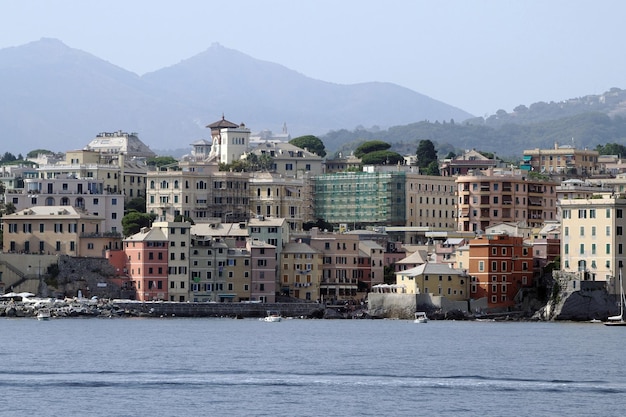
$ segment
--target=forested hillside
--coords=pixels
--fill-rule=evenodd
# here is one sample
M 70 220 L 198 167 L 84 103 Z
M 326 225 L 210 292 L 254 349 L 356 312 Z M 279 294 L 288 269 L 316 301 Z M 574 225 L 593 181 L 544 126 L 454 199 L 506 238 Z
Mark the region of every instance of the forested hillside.
M 435 145 L 440 158 L 451 151 L 456 153 L 460 150 L 471 149 L 492 152 L 503 158 L 512 157 L 520 157 L 525 149 L 544 148 L 553 148 L 555 143 L 562 145 L 572 145 L 578 148 L 592 148 L 609 143 L 626 144 L 626 118 L 619 116 L 611 117 L 603 113 L 597 112 L 580 114 L 573 116 L 530 124 L 504 124 L 499 127 L 492 127 L 485 124 L 473 124 L 469 122 L 457 123 L 453 121 L 442 123 L 421 122 L 402 126 L 396 126 L 386 130 L 366 129 L 332 131 L 320 138 L 324 143 L 330 154 L 338 152 L 348 156 L 362 141 L 379 140 L 392 144 L 392 150 L 404 154 L 414 154 L 420 140 L 431 140 Z

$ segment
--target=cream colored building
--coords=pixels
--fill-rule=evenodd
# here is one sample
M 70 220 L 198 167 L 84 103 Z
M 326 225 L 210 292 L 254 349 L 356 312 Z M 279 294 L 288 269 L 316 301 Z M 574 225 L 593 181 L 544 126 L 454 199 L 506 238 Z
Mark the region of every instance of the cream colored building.
M 217 164 L 208 162 L 184 161 L 175 166 L 162 168 L 157 171 L 149 171 L 147 177 L 146 204 L 148 213 L 154 213 L 159 221 L 172 221 L 179 215 L 191 218 L 196 223 L 218 220 L 225 222 L 234 222 L 246 220 L 249 216 L 249 173 L 219 171 Z
M 250 177 L 250 202 L 251 212 L 256 216 L 285 218 L 291 231 L 301 231 L 304 223 L 314 220 L 312 200 L 312 184 L 308 177 L 293 178 L 275 173 L 263 172 L 253 172 Z
M 323 170 L 323 158 L 307 150 L 298 147 L 289 143 L 281 142 L 265 142 L 250 151 L 258 156 L 269 155 L 272 159 L 274 164 L 273 171 L 283 176 L 295 178 L 300 177 L 306 174 L 313 176 L 322 174 Z
M 421 175 L 411 172 L 406 174 L 406 226 L 415 226 L 428 227 L 432 229 L 443 230 L 456 230 L 456 188 L 455 179 L 450 177 Z
M 616 283 L 619 272 L 623 267 L 626 260 L 626 198 L 623 194 L 601 193 L 590 198 L 574 199 L 564 199 L 559 202 L 562 214 L 561 225 L 561 271 L 575 273 L 580 280 L 607 281 L 609 291 L 613 293 L 619 292 Z
M 84 213 L 71 206 L 37 206 L 24 209 L 13 214 L 2 216 L 3 236 L 3 251 L 15 253 L 33 253 L 63 255 L 78 257 L 104 257 L 106 249 L 121 249 L 121 239 L 118 234 L 112 235 L 104 232 L 104 217 Z
M 160 229 L 168 242 L 168 263 L 167 267 L 168 289 L 168 293 L 169 301 L 184 302 L 189 301 L 190 277 L 189 273 L 190 267 L 191 235 L 191 224 L 186 222 L 154 222 L 151 229 Z

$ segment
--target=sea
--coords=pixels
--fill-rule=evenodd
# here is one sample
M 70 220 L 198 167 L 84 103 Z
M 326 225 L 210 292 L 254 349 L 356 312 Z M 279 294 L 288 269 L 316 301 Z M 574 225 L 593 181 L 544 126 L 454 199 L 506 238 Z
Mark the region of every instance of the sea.
M 41 321 L 31 318 L 1 318 L 0 323 L 0 416 L 433 416 L 626 416 L 626 377 L 625 356 L 626 328 L 587 323 L 440 321 L 416 324 L 409 320 L 324 320 L 286 319 L 275 324 L 254 319 L 191 318 L 76 318 Z

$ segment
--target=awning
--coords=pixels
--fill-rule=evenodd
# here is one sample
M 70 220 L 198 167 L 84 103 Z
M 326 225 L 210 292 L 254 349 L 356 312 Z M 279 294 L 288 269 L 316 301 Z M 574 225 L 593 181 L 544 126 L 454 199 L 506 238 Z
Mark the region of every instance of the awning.
M 543 205 L 543 201 L 542 198 L 536 197 L 529 197 L 529 201 L 531 205 Z
M 459 217 L 468 217 L 469 215 L 469 208 L 463 208 L 459 210 Z
M 532 160 L 532 156 L 530 155 L 524 155 L 523 158 L 524 161 L 528 161 Z

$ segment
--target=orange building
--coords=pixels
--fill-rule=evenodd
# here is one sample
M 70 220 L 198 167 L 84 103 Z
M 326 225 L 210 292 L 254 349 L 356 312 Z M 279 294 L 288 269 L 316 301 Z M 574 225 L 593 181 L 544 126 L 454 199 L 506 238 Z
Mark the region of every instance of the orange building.
M 494 310 L 505 310 L 515 305 L 515 297 L 522 287 L 528 287 L 533 285 L 533 266 L 532 247 L 525 245 L 522 237 L 511 236 L 504 234 L 486 235 L 469 241 L 469 273 L 471 277 L 470 295 L 472 299 L 478 299 L 486 297 L 488 308 Z

